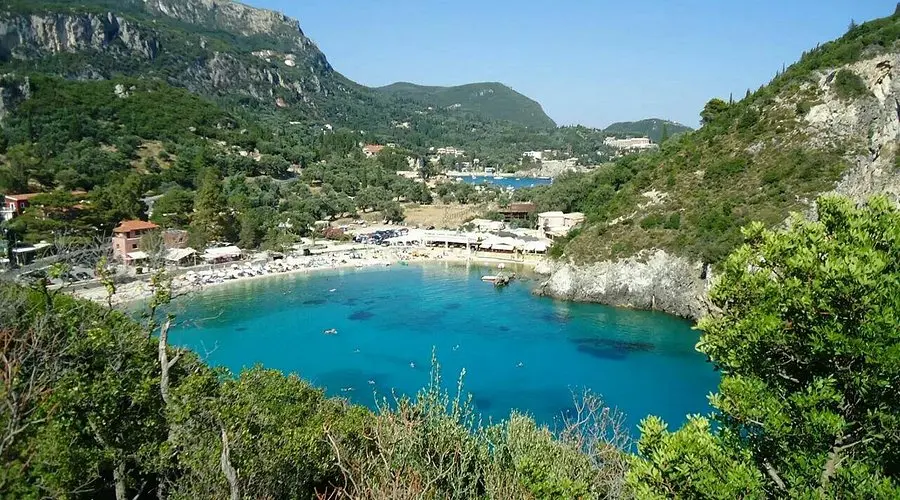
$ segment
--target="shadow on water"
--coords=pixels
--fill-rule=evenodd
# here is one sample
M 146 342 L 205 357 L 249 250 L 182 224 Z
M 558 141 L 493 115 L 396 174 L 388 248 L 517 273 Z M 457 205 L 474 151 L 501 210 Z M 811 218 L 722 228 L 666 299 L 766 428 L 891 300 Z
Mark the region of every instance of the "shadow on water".
M 324 299 L 308 299 L 310 300 L 305 300 L 300 303 L 303 305 L 323 305 L 327 303 L 328 302 Z
M 457 310 L 461 309 L 462 305 L 463 304 L 457 303 L 451 303 L 444 306 L 444 308 L 448 310 Z
M 349 315 L 348 319 L 355 321 L 364 321 L 370 319 L 375 316 L 374 313 L 364 310 L 358 310 Z
M 498 327 L 498 330 L 504 332 L 509 332 L 511 329 L 507 326 L 502 325 Z
M 627 358 L 630 353 L 639 352 L 650 352 L 655 350 L 655 345 L 647 342 L 629 341 L 617 339 L 599 338 L 578 338 L 573 340 L 578 351 L 601 359 L 622 360 Z
M 561 323 L 563 324 L 568 323 L 570 319 L 566 313 L 558 311 L 546 313 L 541 317 L 547 322 L 556 323 Z

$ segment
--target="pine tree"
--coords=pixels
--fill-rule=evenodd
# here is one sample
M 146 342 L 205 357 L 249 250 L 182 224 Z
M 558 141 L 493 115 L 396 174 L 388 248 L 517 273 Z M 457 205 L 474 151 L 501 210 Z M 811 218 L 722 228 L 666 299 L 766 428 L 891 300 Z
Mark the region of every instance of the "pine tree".
M 198 176 L 198 189 L 195 201 L 195 212 L 191 225 L 199 237 L 203 238 L 206 242 L 231 240 L 234 232 L 233 218 L 226 204 L 226 200 L 223 190 L 221 181 L 216 170 L 212 168 L 206 168 Z
M 660 141 L 660 144 L 665 143 L 669 138 L 669 134 L 668 125 L 665 123 L 663 123 Z

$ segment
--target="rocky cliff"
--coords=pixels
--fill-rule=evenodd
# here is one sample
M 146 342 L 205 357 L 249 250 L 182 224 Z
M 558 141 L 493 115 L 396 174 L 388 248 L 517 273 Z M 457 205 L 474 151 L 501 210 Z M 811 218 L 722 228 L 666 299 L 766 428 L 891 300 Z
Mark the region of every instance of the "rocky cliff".
M 623 238 L 657 245 L 678 234 L 671 231 L 642 228 L 644 218 L 653 213 L 685 212 L 689 206 L 702 225 L 710 211 L 701 204 L 721 203 L 721 197 L 729 201 L 729 215 L 737 211 L 739 195 L 730 185 L 740 186 L 749 193 L 745 221 L 755 220 L 762 214 L 770 217 L 769 223 L 776 227 L 787 215 L 785 208 L 815 217 L 814 197 L 825 192 L 834 192 L 862 202 L 874 195 L 884 195 L 900 201 L 900 53 L 891 51 L 862 59 L 840 67 L 814 70 L 794 85 L 786 85 L 760 108 L 749 108 L 760 124 L 748 130 L 728 129 L 716 140 L 726 139 L 720 147 L 709 151 L 723 158 L 733 155 L 747 159 L 732 178 L 699 197 L 696 193 L 705 188 L 703 171 L 694 166 L 706 160 L 694 151 L 674 148 L 660 155 L 660 170 L 687 155 L 693 155 L 685 169 L 690 180 L 680 192 L 672 189 L 673 182 L 662 176 L 656 189 L 670 191 L 653 202 L 642 200 L 601 229 L 589 228 L 580 238 L 614 242 Z M 607 256 L 595 264 L 577 265 L 567 262 L 543 266 L 549 277 L 537 292 L 560 298 L 663 311 L 696 320 L 707 312 L 706 295 L 711 283 L 699 258 L 689 258 L 690 252 L 669 248 L 665 251 L 651 247 L 640 249 L 633 257 L 611 259 Z M 792 157 L 813 158 L 819 152 L 827 152 L 821 169 L 832 172 L 837 164 L 839 173 L 831 182 L 819 182 L 805 171 L 793 185 L 822 186 L 802 195 L 777 190 L 777 180 L 801 168 L 809 168 L 810 163 L 796 167 L 791 164 Z M 844 70 L 860 78 L 861 86 L 855 96 L 842 95 L 835 81 L 838 72 Z M 780 151 L 793 151 L 793 156 L 780 156 Z M 771 200 L 770 206 L 757 200 Z M 684 141 L 694 148 L 696 142 Z M 682 215 L 682 223 L 691 220 Z
M 550 275 L 534 292 L 539 295 L 582 302 L 595 302 L 615 306 L 660 311 L 690 319 L 698 319 L 708 312 L 708 303 L 706 295 L 710 281 L 707 271 L 702 264 L 658 250 L 643 252 L 633 257 L 578 266 L 569 263 L 545 262 L 536 268 L 537 273 Z
M 126 0 L 101 13 L 72 1 L 68 8 L 38 1 L 27 11 L 0 11 L 0 61 L 12 70 L 52 72 L 68 78 L 101 79 L 118 74 L 165 79 L 169 83 L 209 96 L 236 99 L 250 98 L 270 107 L 296 107 L 299 114 L 315 115 L 334 95 L 358 92 L 358 88 L 333 70 L 322 52 L 304 35 L 297 22 L 281 14 L 228 1 L 210 0 Z
M 884 194 L 900 201 L 900 170 L 896 161 L 900 139 L 900 53 L 891 53 L 863 60 L 843 68 L 851 71 L 862 78 L 868 93 L 865 97 L 850 100 L 842 98 L 835 92 L 833 83 L 837 70 L 818 72 L 810 85 L 819 96 L 820 103 L 812 107 L 805 117 L 805 134 L 810 138 L 811 147 L 826 147 L 832 144 L 846 144 L 848 151 L 845 158 L 850 166 L 835 187 L 834 192 L 862 201 L 876 194 Z

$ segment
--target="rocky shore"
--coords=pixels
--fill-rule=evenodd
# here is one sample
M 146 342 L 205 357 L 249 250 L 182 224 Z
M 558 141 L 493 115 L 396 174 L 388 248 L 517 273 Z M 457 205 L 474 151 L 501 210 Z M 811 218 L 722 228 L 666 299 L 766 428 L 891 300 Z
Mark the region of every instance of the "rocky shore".
M 536 267 L 535 271 L 549 277 L 535 289 L 534 294 L 566 300 L 600 303 L 618 307 L 660 311 L 696 321 L 707 314 L 709 309 L 707 296 L 710 282 L 702 264 L 669 254 L 661 250 L 644 251 L 633 257 L 581 266 L 561 262 L 545 261 Z

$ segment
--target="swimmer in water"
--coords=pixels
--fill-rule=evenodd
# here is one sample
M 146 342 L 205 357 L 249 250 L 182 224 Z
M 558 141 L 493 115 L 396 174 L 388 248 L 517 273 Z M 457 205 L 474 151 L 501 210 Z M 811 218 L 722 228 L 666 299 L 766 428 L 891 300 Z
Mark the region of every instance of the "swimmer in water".
M 521 368 L 524 367 L 524 363 L 520 361 L 517 365 L 517 367 Z
M 369 385 L 375 385 L 375 380 L 371 379 L 368 381 Z
M 453 351 L 457 351 L 459 348 L 460 347 L 458 343 L 457 345 L 455 345 L 452 349 Z
M 414 369 L 416 366 L 414 362 L 410 362 L 409 366 Z
M 360 353 L 360 349 L 358 348 L 357 347 L 354 351 L 354 353 Z

